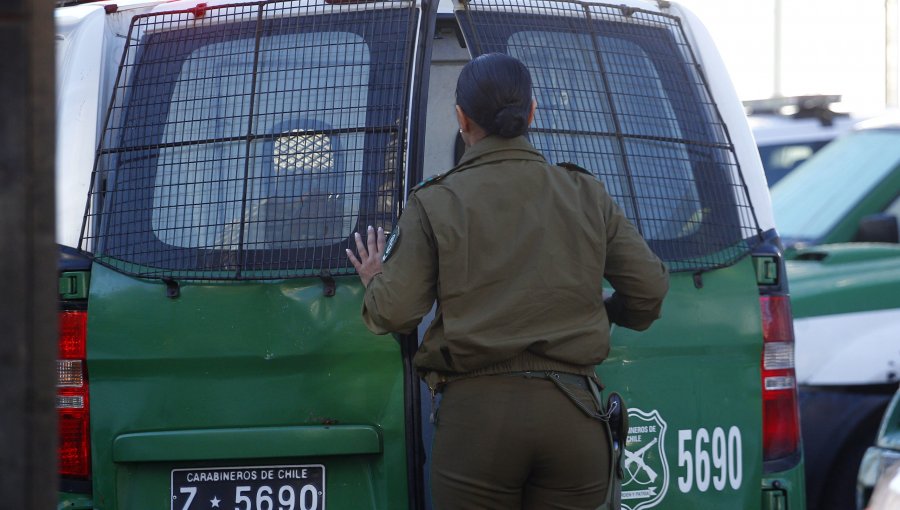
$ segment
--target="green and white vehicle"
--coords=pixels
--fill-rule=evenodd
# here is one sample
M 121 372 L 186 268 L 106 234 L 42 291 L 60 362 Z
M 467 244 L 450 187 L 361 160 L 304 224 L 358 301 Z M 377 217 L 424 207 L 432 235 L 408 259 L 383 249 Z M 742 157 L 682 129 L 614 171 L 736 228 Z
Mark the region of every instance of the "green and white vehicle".
M 789 248 L 786 252 L 796 333 L 796 374 L 799 385 L 802 432 L 806 461 L 809 509 L 853 509 L 856 473 L 865 449 L 873 443 L 882 415 L 900 379 L 900 250 L 898 224 L 900 216 L 900 116 L 888 116 L 866 122 L 821 150 L 772 188 L 773 204 L 781 235 Z
M 124 0 L 57 8 L 59 89 L 58 178 L 62 253 L 59 385 L 61 508 L 111 510 L 173 509 L 311 510 L 428 508 L 429 404 L 410 362 L 420 338 L 371 336 L 359 318 L 363 289 L 344 255 L 353 232 L 370 224 L 392 230 L 411 186 L 453 166 L 460 149 L 453 112 L 456 76 L 471 56 L 500 50 L 520 58 L 532 71 L 539 111 L 529 139 L 552 161 L 575 163 L 597 174 L 673 273 L 661 319 L 647 332 L 614 329 L 612 354 L 598 371 L 608 388 L 621 392 L 630 405 L 627 454 L 623 462 L 623 509 L 804 509 L 804 480 L 793 362 L 793 334 L 786 280 L 766 182 L 745 114 L 709 35 L 693 15 L 675 3 L 628 0 L 611 5 L 571 0 L 390 0 L 386 1 L 308 0 L 246 3 Z

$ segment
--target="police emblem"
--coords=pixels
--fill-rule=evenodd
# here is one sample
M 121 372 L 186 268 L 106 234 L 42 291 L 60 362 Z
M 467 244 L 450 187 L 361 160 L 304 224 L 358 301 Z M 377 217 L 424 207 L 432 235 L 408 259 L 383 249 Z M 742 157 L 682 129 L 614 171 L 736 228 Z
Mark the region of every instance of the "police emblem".
M 629 427 L 627 441 L 627 447 L 624 451 L 622 490 L 622 509 L 639 510 L 650 508 L 659 504 L 665 496 L 669 485 L 669 469 L 665 454 L 664 444 L 667 425 L 657 410 L 646 412 L 631 407 L 628 411 Z
M 397 243 L 399 242 L 400 230 L 399 226 L 395 226 L 389 238 L 388 238 L 382 258 L 382 263 L 386 262 L 392 253 L 393 250 Z

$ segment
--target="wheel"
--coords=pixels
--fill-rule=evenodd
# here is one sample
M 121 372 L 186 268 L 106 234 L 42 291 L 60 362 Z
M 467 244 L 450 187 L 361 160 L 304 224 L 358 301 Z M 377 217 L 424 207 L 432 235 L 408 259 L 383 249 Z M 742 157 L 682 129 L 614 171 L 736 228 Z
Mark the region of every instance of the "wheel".
M 859 425 L 849 437 L 853 438 L 843 446 L 834 464 L 829 472 L 820 500 L 819 510 L 850 510 L 855 508 L 856 481 L 861 461 L 864 454 L 868 447 L 874 444 L 882 417 L 883 410 L 869 416 L 863 421 Z

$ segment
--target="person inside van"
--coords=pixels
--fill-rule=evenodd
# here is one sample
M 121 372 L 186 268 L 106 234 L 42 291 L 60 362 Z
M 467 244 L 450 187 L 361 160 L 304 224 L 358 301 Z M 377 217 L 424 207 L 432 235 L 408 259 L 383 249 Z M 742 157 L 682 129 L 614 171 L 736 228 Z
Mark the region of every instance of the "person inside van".
M 436 420 L 432 464 L 432 500 L 437 509 L 506 508 L 594 508 L 611 502 L 613 479 L 611 443 L 606 424 L 597 419 L 601 406 L 595 367 L 609 355 L 610 323 L 642 331 L 658 318 L 668 287 L 668 272 L 597 178 L 575 165 L 551 165 L 524 136 L 536 113 L 529 70 L 518 60 L 503 54 L 485 54 L 463 67 L 456 86 L 456 116 L 466 151 L 456 167 L 413 188 L 401 218 L 386 241 L 383 230 L 369 227 L 365 238 L 356 233 L 358 256 L 346 250 L 366 289 L 361 317 L 374 334 L 413 332 L 436 300 L 436 315 L 415 357 L 414 364 L 433 392 L 443 393 Z M 604 301 L 601 288 L 605 277 L 615 292 Z

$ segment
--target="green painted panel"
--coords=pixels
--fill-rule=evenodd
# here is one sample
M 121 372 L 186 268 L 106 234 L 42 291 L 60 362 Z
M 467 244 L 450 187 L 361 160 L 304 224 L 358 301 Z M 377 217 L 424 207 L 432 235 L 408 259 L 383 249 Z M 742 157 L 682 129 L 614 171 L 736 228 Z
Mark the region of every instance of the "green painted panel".
M 168 501 L 171 470 L 195 467 L 301 464 L 324 464 L 326 469 L 328 509 L 407 509 L 403 379 L 399 347 L 393 338 L 369 335 L 358 317 L 363 290 L 354 277 L 338 278 L 336 297 L 325 298 L 319 279 L 267 282 L 182 284 L 181 298 L 167 299 L 164 283 L 134 279 L 95 265 L 89 311 L 89 376 L 91 386 L 95 483 L 94 502 L 98 509 L 164 508 Z M 646 333 L 614 328 L 612 356 L 597 370 L 608 389 L 623 393 L 631 409 L 632 453 L 650 444 L 626 469 L 627 509 L 658 507 L 679 509 L 760 508 L 763 482 L 760 373 L 761 339 L 756 267 L 749 256 L 731 267 L 702 274 L 703 288 L 695 288 L 693 274 L 674 273 L 661 319 Z M 206 459 L 180 460 L 194 453 L 166 453 L 151 462 L 140 462 L 141 453 L 123 455 L 114 442 L 125 437 L 164 437 L 166 431 L 195 432 L 199 438 L 215 430 L 313 429 L 362 426 L 380 432 L 382 452 L 333 455 L 312 451 L 322 445 L 294 445 L 277 457 L 258 441 L 217 439 L 190 447 Z
M 182 282 L 180 298 L 168 299 L 163 282 L 132 278 L 95 264 L 93 269 L 88 312 L 88 369 L 91 403 L 94 503 L 99 510 L 134 510 L 168 508 L 170 471 L 175 468 L 293 464 L 325 464 L 329 509 L 386 508 L 407 508 L 407 485 L 403 369 L 399 344 L 390 336 L 371 336 L 359 318 L 363 289 L 356 277 L 337 278 L 336 296 L 325 298 L 319 278 L 286 281 L 201 283 Z M 222 448 L 206 460 L 116 463 L 113 444 L 119 436 L 152 432 L 309 427 L 366 426 L 379 431 L 383 452 L 337 456 L 288 454 L 312 452 L 318 445 L 296 445 L 276 459 L 253 456 L 263 452 L 260 445 L 241 441 L 219 443 Z
M 826 245 L 799 251 L 793 255 L 796 259 L 787 261 L 786 265 L 791 288 L 793 313 L 796 318 L 855 312 L 900 308 L 900 294 L 896 291 L 900 283 L 900 246 L 860 244 Z
M 614 327 L 611 355 L 597 370 L 608 391 L 617 391 L 623 394 L 630 409 L 630 441 L 628 449 L 640 460 L 627 463 L 623 488 L 623 508 L 711 509 L 734 508 L 749 509 L 760 508 L 762 471 L 762 414 L 760 365 L 762 342 L 756 265 L 748 256 L 733 266 L 702 274 L 702 288 L 695 288 L 692 273 L 676 273 L 671 276 L 671 289 L 664 303 L 662 317 L 645 333 Z
M 222 429 L 154 432 L 127 434 L 117 437 L 113 444 L 113 462 L 179 461 L 224 459 L 322 456 L 356 454 L 372 454 L 381 452 L 381 440 L 378 430 L 371 426 L 336 425 L 332 426 L 280 427 L 239 429 Z M 236 444 L 246 445 L 237 453 L 229 446 Z

